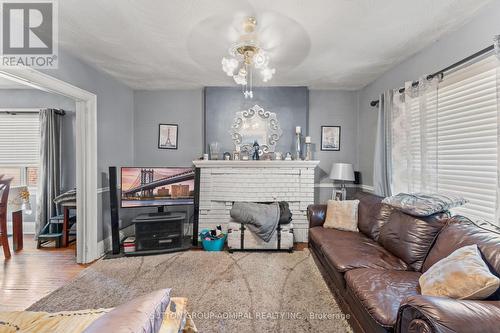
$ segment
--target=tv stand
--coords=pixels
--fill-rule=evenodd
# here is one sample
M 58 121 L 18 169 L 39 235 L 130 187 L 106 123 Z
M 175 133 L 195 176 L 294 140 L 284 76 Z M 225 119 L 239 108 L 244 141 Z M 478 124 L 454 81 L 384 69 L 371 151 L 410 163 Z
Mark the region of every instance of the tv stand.
M 187 216 L 185 212 L 158 212 L 156 213 L 142 214 L 132 220 L 135 230 L 135 252 L 125 253 L 129 256 L 151 254 L 156 254 L 189 249 L 191 245 L 190 242 L 186 243 L 184 235 L 184 226 Z
M 159 211 L 157 212 L 145 214 L 148 215 L 150 217 L 168 217 L 172 215 L 172 212 L 169 212 Z

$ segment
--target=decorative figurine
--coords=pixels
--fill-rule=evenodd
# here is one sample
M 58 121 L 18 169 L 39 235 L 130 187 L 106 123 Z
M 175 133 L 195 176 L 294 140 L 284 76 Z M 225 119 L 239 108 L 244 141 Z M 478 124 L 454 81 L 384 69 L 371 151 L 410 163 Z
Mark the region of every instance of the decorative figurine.
M 253 145 L 254 151 L 252 155 L 252 160 L 259 160 L 260 158 L 259 153 L 260 147 L 257 141 L 256 142 L 255 140 Z
M 275 152 L 275 160 L 282 160 L 282 153 L 280 152 Z
M 285 155 L 285 159 L 283 160 L 287 161 L 291 161 L 292 160 L 292 156 L 291 152 L 287 152 Z
M 231 160 L 231 154 L 229 152 L 225 152 L 223 155 L 223 159 L 226 160 Z

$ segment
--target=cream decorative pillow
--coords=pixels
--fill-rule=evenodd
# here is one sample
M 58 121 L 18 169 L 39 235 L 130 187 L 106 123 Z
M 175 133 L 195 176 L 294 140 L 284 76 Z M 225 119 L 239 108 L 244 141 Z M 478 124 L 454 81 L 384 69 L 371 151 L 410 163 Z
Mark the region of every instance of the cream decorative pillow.
M 346 231 L 351 231 L 358 232 L 358 210 L 359 200 L 346 200 L 342 201 L 332 200 L 328 200 L 326 218 L 323 227 L 328 228 L 333 228 Z
M 422 295 L 450 297 L 456 299 L 470 299 L 479 300 L 487 298 L 499 288 L 500 284 L 500 279 L 491 273 L 488 267 L 482 258 L 477 245 L 470 245 L 457 249 L 453 253 L 437 262 L 426 271 L 419 279 L 420 286 Z

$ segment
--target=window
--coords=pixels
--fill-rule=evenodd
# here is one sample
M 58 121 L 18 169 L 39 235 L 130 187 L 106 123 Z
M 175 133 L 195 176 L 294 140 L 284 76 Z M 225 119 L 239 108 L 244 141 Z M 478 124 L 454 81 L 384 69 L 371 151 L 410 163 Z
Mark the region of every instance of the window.
M 496 192 L 497 180 L 497 158 L 498 154 L 497 139 L 498 116 L 497 103 L 496 71 L 497 61 L 495 55 L 486 58 L 445 76 L 438 89 L 438 132 L 437 149 L 438 191 L 460 194 L 468 199 L 469 203 L 462 207 L 455 209 L 453 213 L 461 214 L 473 219 L 483 219 L 495 223 Z
M 6 177 L 13 178 L 12 186 L 24 185 L 33 186 L 37 185 L 39 155 L 40 130 L 39 125 L 39 117 L 38 113 L 26 113 L 21 112 L 14 114 L 0 113 L 0 174 L 6 175 Z

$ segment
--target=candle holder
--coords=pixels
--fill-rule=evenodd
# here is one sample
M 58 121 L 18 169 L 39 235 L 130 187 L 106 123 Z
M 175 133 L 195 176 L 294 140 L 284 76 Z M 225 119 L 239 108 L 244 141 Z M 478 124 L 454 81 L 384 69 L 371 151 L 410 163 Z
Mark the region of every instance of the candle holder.
M 312 154 L 311 147 L 311 143 L 305 143 L 305 160 L 308 161 L 312 160 Z
M 301 160 L 301 135 L 300 133 L 296 133 L 296 150 L 295 159 L 297 160 Z

